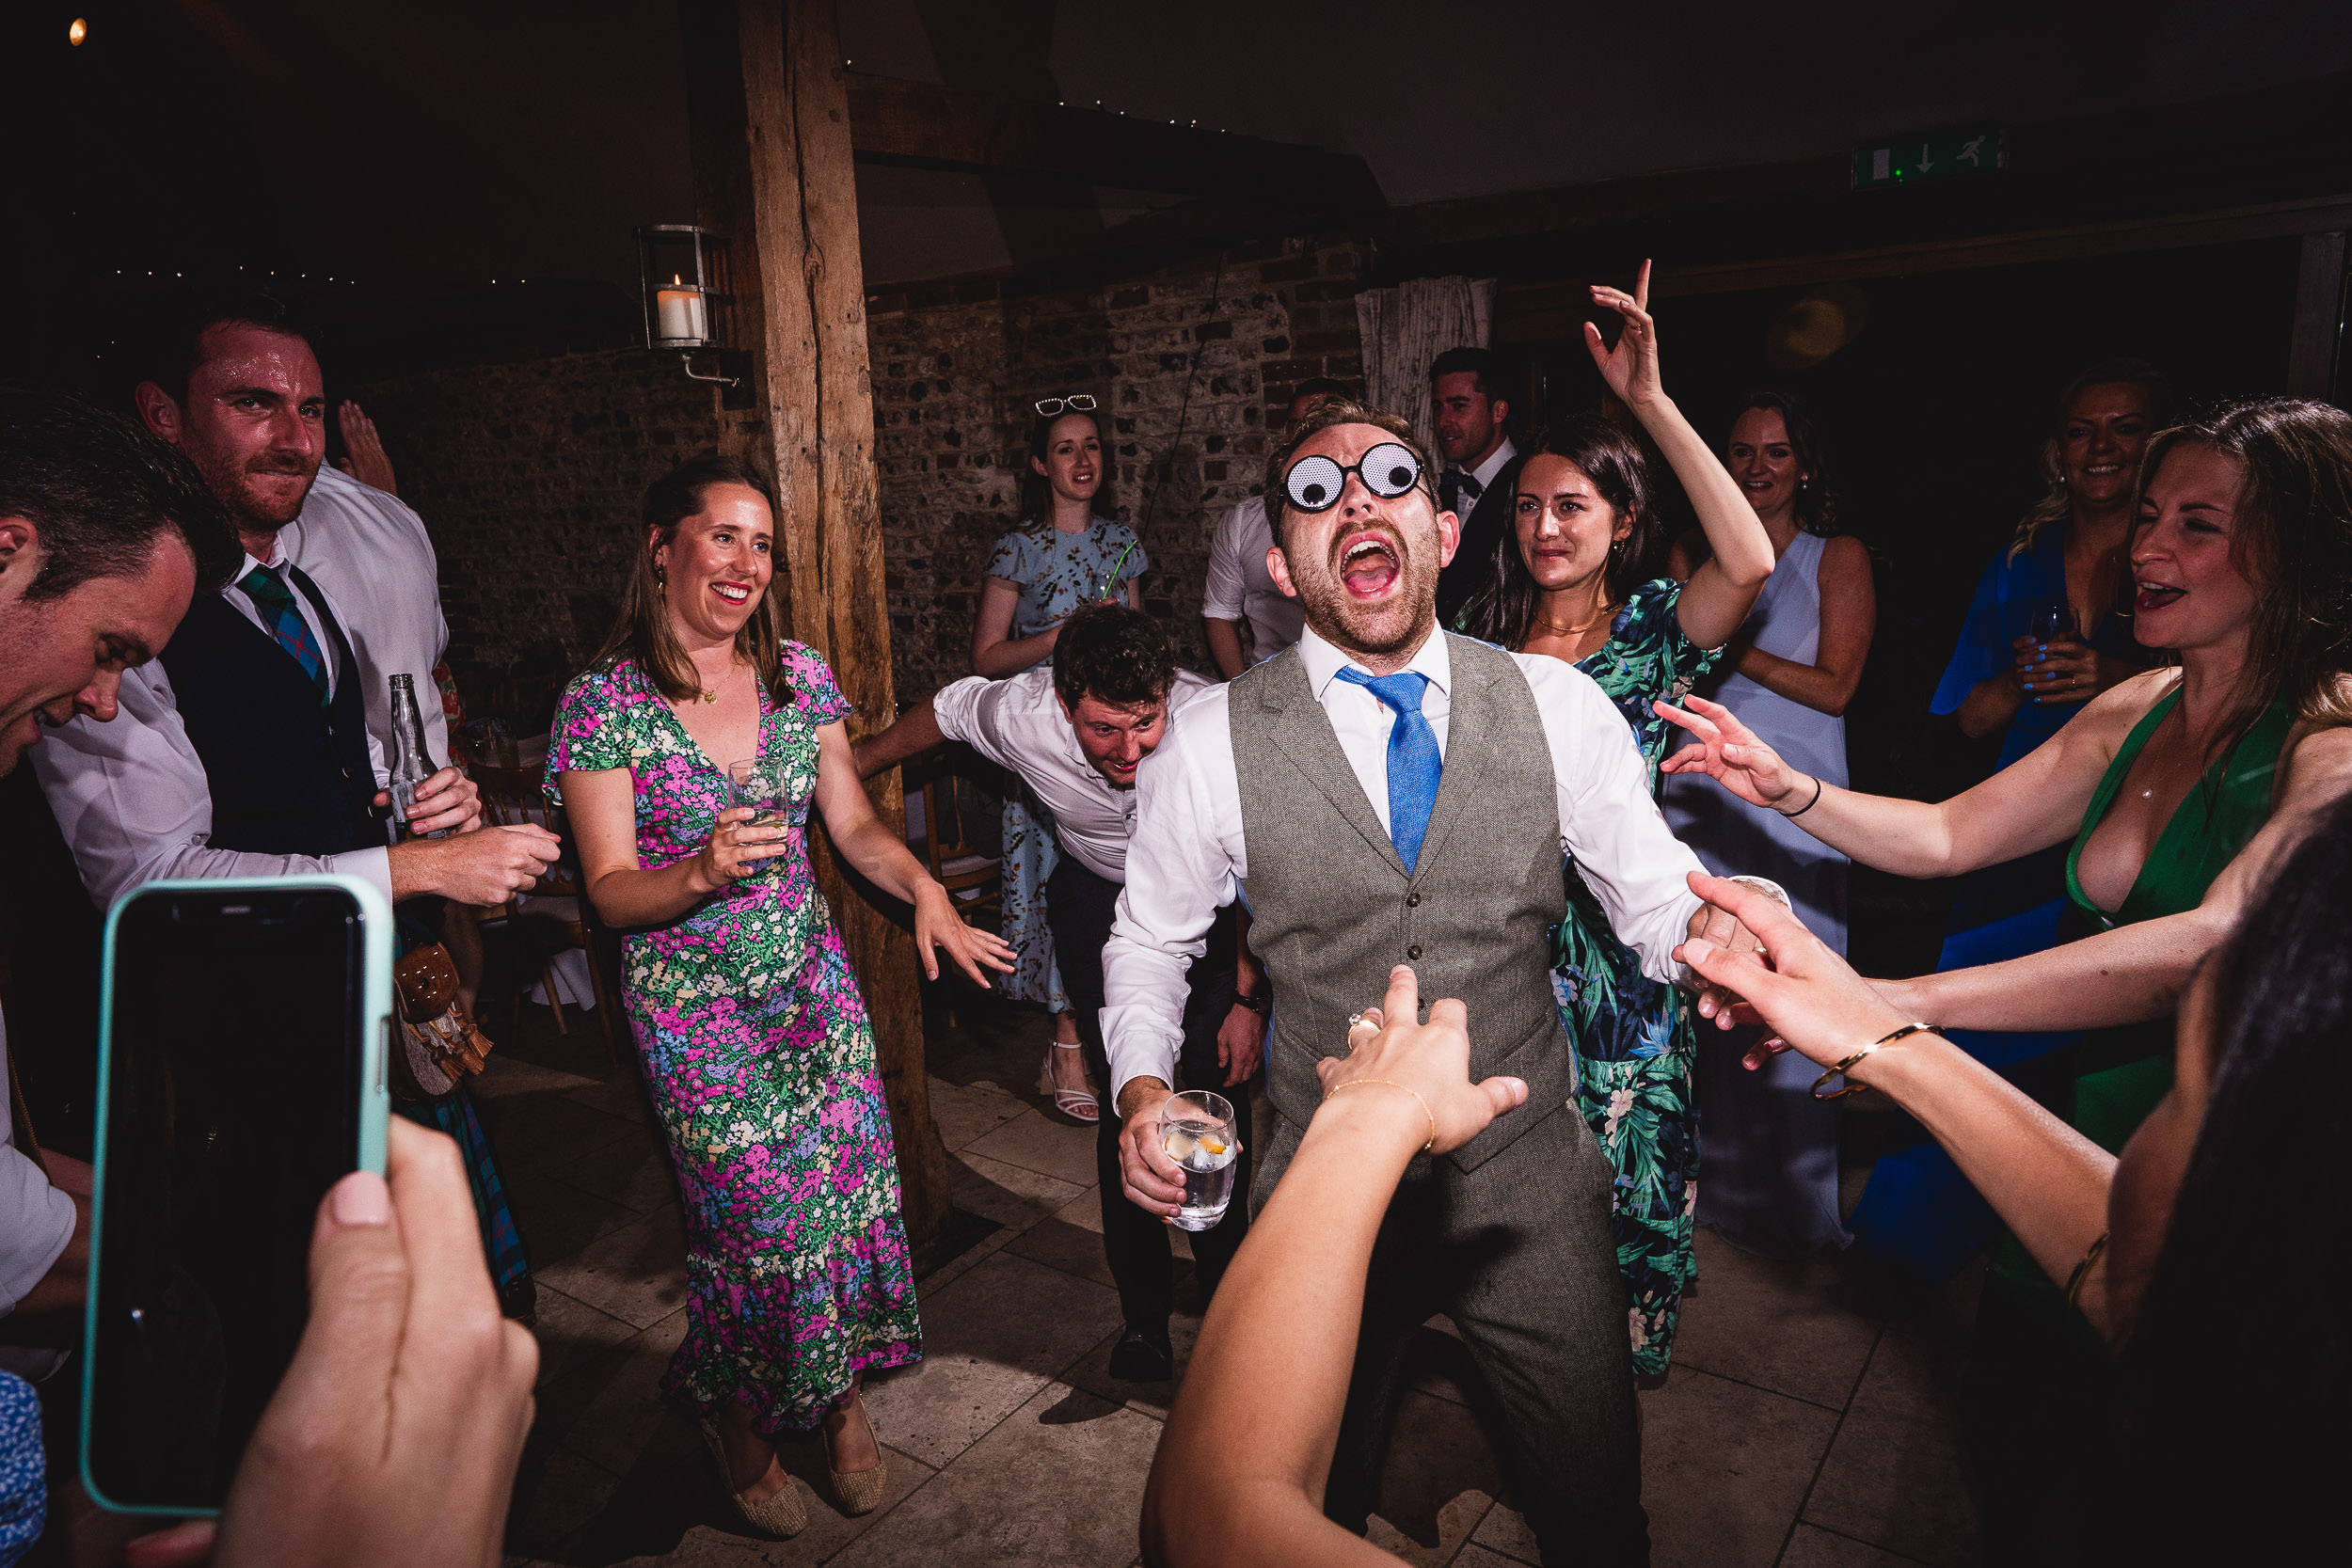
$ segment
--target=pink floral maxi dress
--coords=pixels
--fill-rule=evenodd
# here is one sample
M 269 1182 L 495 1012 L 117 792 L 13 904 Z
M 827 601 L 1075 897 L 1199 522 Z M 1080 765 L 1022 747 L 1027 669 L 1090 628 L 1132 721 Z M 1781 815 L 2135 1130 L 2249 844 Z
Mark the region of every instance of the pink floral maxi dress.
M 809 1430 L 848 1397 L 855 1372 L 919 1361 L 922 1341 L 891 1132 L 867 1012 L 807 858 L 806 821 L 818 773 L 818 728 L 852 712 L 822 658 L 803 644 L 784 644 L 788 701 L 761 696 L 760 755 L 790 779 L 790 836 L 768 870 L 707 899 L 679 919 L 627 937 L 625 1007 L 675 1165 L 688 1245 L 688 1328 L 663 1386 L 707 1415 L 731 1401 L 750 1405 L 761 1433 Z M 564 691 L 551 736 L 545 789 L 560 800 L 559 773 L 628 768 L 633 782 L 640 864 L 654 870 L 697 854 L 731 799 L 729 779 L 702 751 L 635 660 L 620 657 L 584 673 Z

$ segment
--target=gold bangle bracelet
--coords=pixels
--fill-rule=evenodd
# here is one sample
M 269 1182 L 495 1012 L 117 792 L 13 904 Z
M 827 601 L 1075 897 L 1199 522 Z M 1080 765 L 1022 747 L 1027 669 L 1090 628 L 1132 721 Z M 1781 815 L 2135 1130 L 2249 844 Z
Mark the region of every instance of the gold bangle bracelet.
M 1412 1096 L 1421 1106 L 1429 1124 L 1429 1137 L 1419 1152 L 1427 1154 L 1434 1146 L 1438 1129 L 1434 1115 L 1424 1098 L 1407 1086 L 1391 1080 L 1374 1078 L 1362 1078 L 1348 1081 L 1334 1086 L 1324 1096 L 1326 1102 L 1346 1087 L 1368 1084 L 1381 1085 L 1398 1088 Z
M 1916 1034 L 1935 1031 L 1936 1025 L 1921 1022 L 1915 1022 L 1899 1027 L 1878 1039 L 1861 1048 L 1825 1070 L 1817 1079 L 1810 1091 L 1814 1099 L 1827 1102 L 1869 1086 L 1848 1082 L 1833 1093 L 1823 1094 L 1820 1089 L 1834 1078 L 1843 1078 L 1851 1069 L 1880 1049 Z

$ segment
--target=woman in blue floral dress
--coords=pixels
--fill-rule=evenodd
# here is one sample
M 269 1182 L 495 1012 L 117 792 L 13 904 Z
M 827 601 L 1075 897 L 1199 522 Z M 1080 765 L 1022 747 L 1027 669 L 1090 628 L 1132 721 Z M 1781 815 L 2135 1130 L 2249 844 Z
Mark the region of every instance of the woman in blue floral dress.
M 1595 286 L 1595 304 L 1617 311 L 1624 325 L 1613 349 L 1588 323 L 1587 344 L 1605 380 L 1665 456 L 1695 509 L 1714 553 L 1687 583 L 1648 578 L 1664 543 L 1647 462 L 1629 434 L 1599 415 L 1572 418 L 1531 442 L 1519 470 L 1512 531 L 1500 540 L 1490 578 L 1464 608 L 1461 629 L 1517 650 L 1558 656 L 1592 676 L 1626 718 L 1657 790 L 1660 760 L 1675 730 L 1652 705 L 1682 697 L 1737 631 L 1774 565 L 1771 541 L 1732 477 L 1661 389 L 1654 325 L 1646 310 L 1647 262 L 1632 294 Z M 1564 871 L 1567 906 L 1555 938 L 1554 983 L 1564 1022 L 1579 1049 L 1581 1106 L 1616 1173 L 1613 1212 L 1636 1374 L 1655 1377 L 1667 1370 L 1682 1291 L 1696 1275 L 1692 1243 L 1699 1146 L 1692 1084 L 1695 1029 L 1680 991 L 1644 974 L 1639 958 L 1620 942 L 1571 860 Z
M 843 722 L 852 711 L 819 654 L 787 639 L 771 588 L 772 507 L 766 479 L 746 463 L 705 458 L 654 484 L 623 616 L 598 659 L 565 690 L 550 739 L 546 789 L 566 807 L 590 899 L 627 938 L 625 1007 L 675 1165 L 688 1245 L 688 1329 L 665 1377 L 665 1389 L 692 1406 L 739 1513 L 758 1529 L 787 1536 L 807 1524 L 806 1511 L 773 1454 L 776 1434 L 823 1430 L 836 1502 L 849 1513 L 877 1507 L 887 1479 L 882 1455 L 856 1391 L 863 1371 L 917 1361 L 922 1343 L 890 1127 L 867 1013 L 807 857 L 807 814 L 815 803 L 839 857 L 880 888 L 913 904 L 918 949 L 936 978 L 938 948 L 985 986 L 979 968 L 1009 969 L 1005 944 L 962 924 L 947 895 L 872 808 L 857 779 Z M 784 808 L 764 821 L 734 802 L 728 763 L 756 760 Z
M 1094 512 L 1104 476 L 1104 439 L 1090 395 L 1041 400 L 1030 436 L 1031 520 L 999 539 L 989 562 L 972 645 L 974 673 L 1001 679 L 1051 660 L 1061 625 L 1081 607 L 1108 600 L 1141 610 L 1139 580 L 1150 562 L 1135 531 Z M 1002 989 L 1009 997 L 1044 1004 L 1056 1015 L 1056 1049 L 1049 1052 L 1041 1088 L 1053 1093 L 1057 1109 L 1084 1123 L 1099 1121 L 1099 1105 L 1086 1080 L 1076 1023 L 1057 970 L 1045 910 L 1044 886 L 1058 862 L 1053 826 L 1043 808 L 1015 781 L 1004 809 L 1002 934 L 1019 951 L 1018 966 Z

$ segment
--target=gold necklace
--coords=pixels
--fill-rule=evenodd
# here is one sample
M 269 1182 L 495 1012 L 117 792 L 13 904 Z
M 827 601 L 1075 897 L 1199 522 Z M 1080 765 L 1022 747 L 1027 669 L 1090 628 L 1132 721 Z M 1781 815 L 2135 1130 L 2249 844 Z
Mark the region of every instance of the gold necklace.
M 1591 619 L 1580 625 L 1570 626 L 1562 626 L 1545 619 L 1539 612 L 1534 617 L 1537 625 L 1555 635 L 1575 637 L 1583 635 L 1596 626 L 1602 624 L 1611 618 L 1619 607 L 1613 602 Z

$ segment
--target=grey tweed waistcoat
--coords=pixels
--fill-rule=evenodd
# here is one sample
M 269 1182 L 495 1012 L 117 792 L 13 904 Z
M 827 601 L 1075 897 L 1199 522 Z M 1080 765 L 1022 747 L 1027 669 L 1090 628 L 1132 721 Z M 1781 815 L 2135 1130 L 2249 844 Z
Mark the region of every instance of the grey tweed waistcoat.
M 1467 1174 L 1565 1105 L 1574 1088 L 1573 1053 L 1551 990 L 1549 929 L 1563 917 L 1563 862 L 1554 776 L 1540 716 L 1526 677 L 1508 654 L 1475 641 L 1448 634 L 1451 705 L 1440 785 L 1415 870 L 1407 874 L 1314 695 L 1295 646 L 1233 681 L 1228 713 L 1242 809 L 1251 947 L 1269 969 L 1276 1002 L 1266 1089 L 1276 1112 L 1295 1129 L 1304 1129 L 1322 1095 L 1316 1061 L 1345 1053 L 1346 1018 L 1383 998 L 1392 965 L 1414 967 L 1423 1006 L 1453 996 L 1468 1006 L 1472 1080 L 1507 1073 L 1529 1083 L 1529 1102 L 1446 1158 Z

